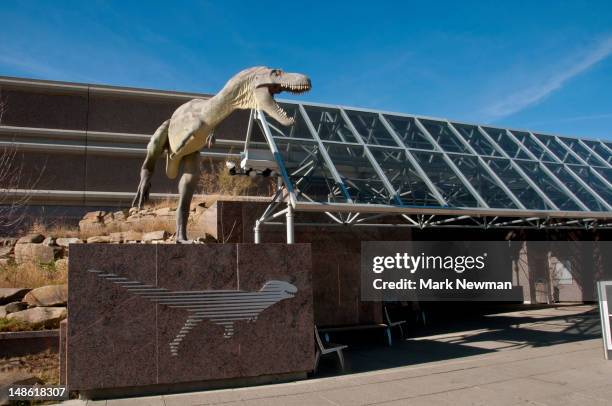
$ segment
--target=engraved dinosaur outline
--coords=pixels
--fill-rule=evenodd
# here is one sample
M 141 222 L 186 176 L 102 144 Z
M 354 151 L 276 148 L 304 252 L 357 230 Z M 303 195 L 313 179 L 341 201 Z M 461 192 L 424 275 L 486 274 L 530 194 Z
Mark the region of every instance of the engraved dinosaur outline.
M 180 344 L 184 338 L 197 324 L 206 319 L 224 327 L 224 338 L 231 338 L 234 334 L 234 322 L 244 320 L 251 322 L 255 322 L 260 313 L 269 307 L 283 300 L 293 298 L 298 291 L 297 287 L 288 282 L 277 280 L 271 280 L 266 282 L 259 291 L 251 292 L 239 290 L 171 291 L 165 288 L 147 284 L 114 274 L 88 268 L 88 272 L 93 273 L 98 277 L 113 282 L 130 292 L 154 302 L 173 308 L 179 308 L 187 310 L 189 315 L 185 323 L 173 340 L 169 343 L 171 354 L 177 357 Z

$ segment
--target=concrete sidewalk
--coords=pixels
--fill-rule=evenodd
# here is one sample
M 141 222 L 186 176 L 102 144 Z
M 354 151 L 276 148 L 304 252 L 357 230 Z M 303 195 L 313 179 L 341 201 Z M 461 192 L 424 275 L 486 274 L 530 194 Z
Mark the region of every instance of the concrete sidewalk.
M 453 352 L 453 358 L 386 369 L 274 385 L 139 398 L 119 399 L 104 401 L 71 401 L 64 404 L 111 405 L 207 405 L 211 404 L 242 405 L 418 405 L 612 405 L 612 363 L 604 360 L 601 340 L 581 332 L 585 325 L 592 326 L 598 322 L 593 307 L 586 306 L 559 307 L 493 315 L 517 321 L 504 328 L 476 329 L 411 339 L 397 345 L 416 352 L 422 346 L 426 349 L 432 345 L 451 346 L 466 350 L 466 354 L 474 354 L 468 350 L 481 351 L 475 355 L 459 357 Z M 554 337 L 573 337 L 563 340 L 546 340 Z

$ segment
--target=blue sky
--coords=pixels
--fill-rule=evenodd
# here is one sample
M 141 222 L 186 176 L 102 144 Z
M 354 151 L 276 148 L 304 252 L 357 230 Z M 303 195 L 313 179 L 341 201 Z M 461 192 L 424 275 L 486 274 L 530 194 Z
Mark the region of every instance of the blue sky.
M 251 65 L 267 65 L 308 74 L 313 79 L 313 92 L 298 99 L 427 115 L 553 133 L 612 139 L 612 1 L 567 2 L 559 1 L 466 2 L 350 1 L 148 1 L 1 1 L 0 75 L 200 92 L 216 92 L 234 72 Z

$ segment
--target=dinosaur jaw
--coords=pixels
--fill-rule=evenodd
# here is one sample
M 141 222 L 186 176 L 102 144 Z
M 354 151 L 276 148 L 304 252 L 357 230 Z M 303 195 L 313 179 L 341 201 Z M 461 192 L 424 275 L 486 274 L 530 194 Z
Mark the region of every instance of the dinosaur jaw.
M 280 107 L 274 99 L 274 95 L 285 91 L 296 94 L 303 93 L 309 91 L 311 87 L 310 80 L 306 79 L 301 81 L 284 84 L 268 84 L 257 87 L 254 92 L 258 107 L 282 125 L 286 126 L 290 126 L 294 124 L 294 118 L 288 116 L 285 110 Z

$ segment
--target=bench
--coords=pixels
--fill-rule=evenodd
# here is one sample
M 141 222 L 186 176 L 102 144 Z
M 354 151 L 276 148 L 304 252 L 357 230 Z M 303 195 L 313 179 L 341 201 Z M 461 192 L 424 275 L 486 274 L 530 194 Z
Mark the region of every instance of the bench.
M 383 306 L 384 312 L 385 323 L 361 324 L 338 326 L 324 327 L 319 329 L 320 332 L 325 334 L 325 340 L 329 342 L 329 333 L 375 329 L 384 329 L 389 347 L 392 346 L 392 333 L 391 329 L 395 327 L 399 327 L 402 340 L 404 336 L 402 325 L 406 323 L 406 320 L 396 321 L 392 321 L 389 316 L 386 306 Z
M 343 352 L 343 350 L 349 346 L 345 345 L 327 343 L 324 345 L 320 337 L 316 325 L 314 328 L 315 338 L 317 346 L 316 350 L 315 363 L 313 373 L 316 374 L 318 367 L 319 361 L 321 356 L 332 353 L 337 353 L 341 369 L 344 373 L 345 367 Z

